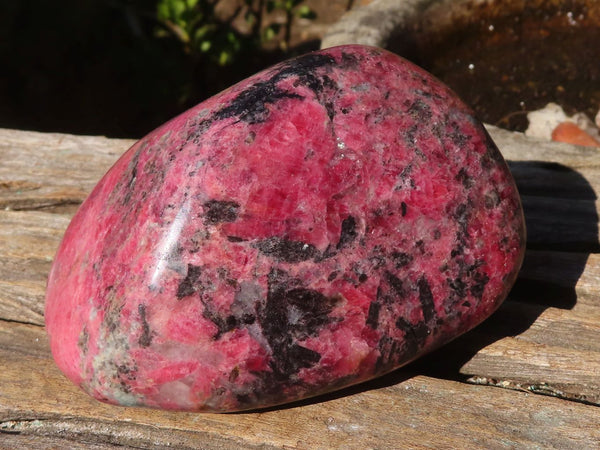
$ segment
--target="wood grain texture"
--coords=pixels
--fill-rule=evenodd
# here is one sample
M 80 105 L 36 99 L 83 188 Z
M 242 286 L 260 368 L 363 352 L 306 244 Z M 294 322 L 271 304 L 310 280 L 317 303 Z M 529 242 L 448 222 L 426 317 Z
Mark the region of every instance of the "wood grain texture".
M 0 209 L 24 210 L 47 209 L 51 210 L 80 204 L 100 178 L 116 160 L 135 141 L 119 139 L 109 139 L 102 137 L 77 136 L 55 133 L 24 132 L 13 130 L 0 130 Z
M 181 413 L 115 407 L 95 402 L 62 376 L 51 359 L 43 326 L 44 293 L 47 273 L 61 237 L 75 209 L 107 169 L 131 145 L 133 141 L 6 130 L 0 130 L 0 368 L 0 448 L 110 448 L 117 446 L 144 448 L 384 448 L 412 447 L 457 448 L 596 448 L 600 445 L 600 252 L 596 192 L 600 191 L 600 157 L 597 150 L 531 140 L 524 136 L 489 127 L 489 131 L 510 164 L 523 197 L 529 240 L 525 261 L 514 290 L 498 312 L 480 326 L 441 349 L 402 369 L 375 381 L 323 397 L 280 408 L 251 413 L 216 415 Z

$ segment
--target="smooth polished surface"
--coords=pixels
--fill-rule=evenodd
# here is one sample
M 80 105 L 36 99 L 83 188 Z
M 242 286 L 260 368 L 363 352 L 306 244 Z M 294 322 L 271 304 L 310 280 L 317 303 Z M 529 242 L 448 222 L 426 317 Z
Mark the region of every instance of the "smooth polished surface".
M 72 221 L 57 254 L 47 286 L 46 322 L 55 361 L 68 377 L 97 399 L 117 404 L 204 411 L 232 411 L 284 403 L 350 385 L 393 370 L 475 326 L 497 309 L 513 283 L 524 251 L 524 222 L 515 185 L 499 152 L 469 110 L 446 87 L 415 66 L 390 53 L 370 47 L 344 46 L 305 55 L 267 70 L 210 99 L 160 127 L 133 146 L 103 178 Z

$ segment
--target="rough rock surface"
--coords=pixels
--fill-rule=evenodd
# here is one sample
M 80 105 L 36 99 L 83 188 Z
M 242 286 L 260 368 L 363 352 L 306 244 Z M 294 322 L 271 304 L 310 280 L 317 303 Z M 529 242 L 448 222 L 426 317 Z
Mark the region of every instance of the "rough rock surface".
M 369 379 L 399 367 L 477 325 L 499 306 L 515 279 L 524 251 L 524 225 L 519 197 L 507 167 L 489 136 L 455 95 L 428 74 L 391 53 L 370 47 L 343 46 L 301 56 L 258 74 L 182 114 L 136 143 L 102 179 L 71 222 L 56 256 L 48 282 L 46 318 L 54 359 L 66 375 L 94 397 L 111 403 L 199 411 L 233 411 L 289 402 Z

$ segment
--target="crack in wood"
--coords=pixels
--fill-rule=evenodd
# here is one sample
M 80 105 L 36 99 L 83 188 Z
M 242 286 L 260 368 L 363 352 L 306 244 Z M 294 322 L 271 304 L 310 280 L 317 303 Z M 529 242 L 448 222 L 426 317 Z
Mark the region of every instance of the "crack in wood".
M 82 203 L 82 199 L 77 198 L 75 199 L 47 200 L 32 199 L 5 201 L 0 201 L 0 209 L 16 211 L 45 211 L 57 208 L 72 206 L 78 206 Z
M 37 190 L 43 187 L 41 184 L 37 183 L 30 182 L 25 180 L 0 180 L 0 192 L 2 191 L 15 192 L 19 193 L 23 191 L 28 191 Z
M 86 442 L 96 445 L 118 446 L 141 449 L 171 447 L 184 450 L 189 449 L 196 449 L 199 442 L 205 442 L 210 434 L 211 448 L 216 447 L 225 449 L 242 448 L 258 448 L 267 450 L 276 448 L 267 444 L 256 445 L 245 441 L 242 445 L 233 439 L 213 436 L 210 432 L 184 430 L 142 424 L 71 418 L 26 418 L 22 419 L 13 418 L 0 422 L 0 435 L 42 436 L 56 439 L 57 443 L 78 442 Z
M 42 329 L 44 328 L 44 324 L 37 323 L 28 321 L 24 321 L 13 319 L 11 319 L 0 317 L 0 323 L 4 322 L 5 323 L 13 323 L 18 324 L 35 326 L 36 327 Z
M 521 382 L 505 379 L 497 379 L 481 376 L 470 376 L 463 381 L 468 384 L 472 384 L 482 386 L 487 386 L 530 393 L 547 396 L 582 404 L 596 407 L 600 406 L 600 399 L 593 396 L 594 400 L 589 400 L 590 396 L 583 394 L 578 394 L 566 392 L 547 383 L 529 383 Z

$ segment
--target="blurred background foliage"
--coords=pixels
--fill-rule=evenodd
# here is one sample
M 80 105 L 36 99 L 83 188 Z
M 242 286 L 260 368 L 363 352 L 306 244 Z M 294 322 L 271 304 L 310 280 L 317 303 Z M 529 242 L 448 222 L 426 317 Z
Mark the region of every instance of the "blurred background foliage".
M 301 48 L 290 48 L 292 28 L 298 18 L 315 19 L 315 12 L 301 0 L 64 0 L 60 2 L 45 0 L 0 1 L 0 127 L 85 134 L 101 134 L 113 137 L 139 137 L 180 112 L 265 67 L 295 54 L 318 48 L 318 41 L 308 42 Z

